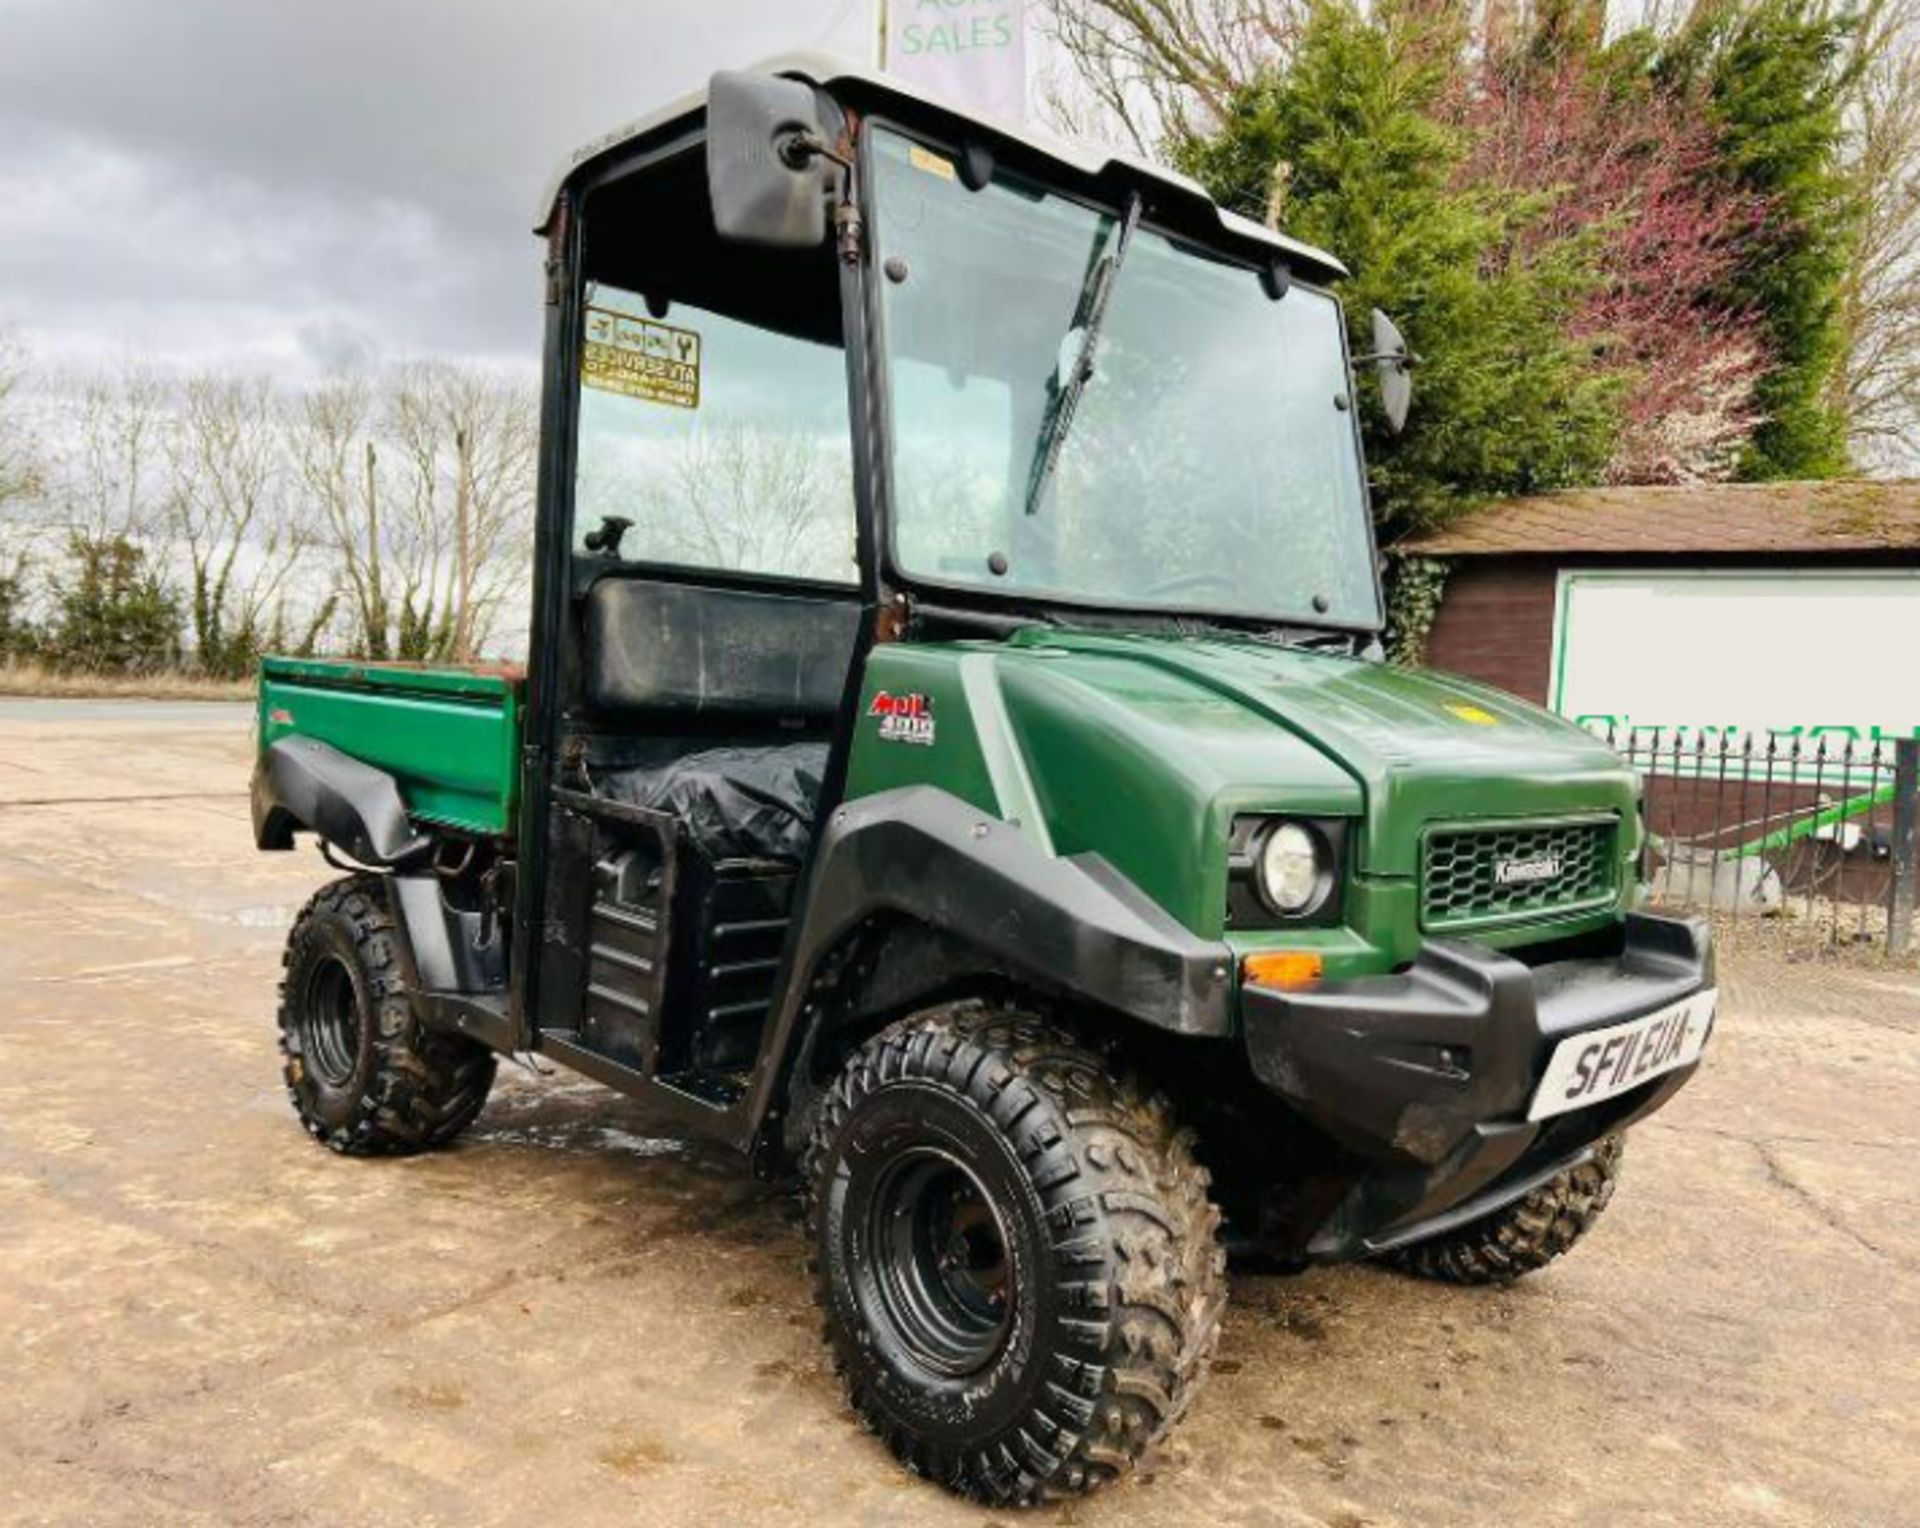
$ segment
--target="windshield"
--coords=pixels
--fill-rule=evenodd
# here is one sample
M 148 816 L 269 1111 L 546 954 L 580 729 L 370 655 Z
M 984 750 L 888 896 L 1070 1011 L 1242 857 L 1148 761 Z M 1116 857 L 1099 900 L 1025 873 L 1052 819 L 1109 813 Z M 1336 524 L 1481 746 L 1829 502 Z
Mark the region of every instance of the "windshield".
M 1275 302 L 1256 271 L 1140 226 L 1118 263 L 1121 218 L 1004 174 L 969 192 L 950 158 L 890 132 L 876 133 L 877 221 L 891 397 L 894 556 L 903 573 L 930 581 L 1098 604 L 1374 627 L 1380 617 L 1338 305 L 1325 293 L 1296 284 Z M 1090 311 L 1099 315 L 1091 376 L 1069 409 L 1058 406 L 1084 353 Z M 1089 300 L 1110 279 L 1104 310 Z

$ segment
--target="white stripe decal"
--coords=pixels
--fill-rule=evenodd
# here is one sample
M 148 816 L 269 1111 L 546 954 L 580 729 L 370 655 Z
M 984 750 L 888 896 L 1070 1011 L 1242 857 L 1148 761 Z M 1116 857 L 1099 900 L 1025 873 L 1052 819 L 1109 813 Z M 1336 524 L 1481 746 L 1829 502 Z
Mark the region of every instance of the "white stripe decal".
M 1013 730 L 996 669 L 998 661 L 993 655 L 978 653 L 964 656 L 959 661 L 960 676 L 981 751 L 989 773 L 1001 817 L 1019 827 L 1046 856 L 1056 853 L 1020 746 Z

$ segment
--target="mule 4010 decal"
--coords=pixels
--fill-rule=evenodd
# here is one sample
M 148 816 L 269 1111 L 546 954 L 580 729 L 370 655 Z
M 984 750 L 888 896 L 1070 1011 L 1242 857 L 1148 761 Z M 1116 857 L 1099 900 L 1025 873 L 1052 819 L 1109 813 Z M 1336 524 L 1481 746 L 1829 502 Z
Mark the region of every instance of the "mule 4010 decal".
M 868 715 L 878 719 L 878 736 L 883 741 L 927 745 L 934 744 L 936 727 L 931 698 L 919 692 L 898 694 L 883 690 L 875 694 L 869 706 Z

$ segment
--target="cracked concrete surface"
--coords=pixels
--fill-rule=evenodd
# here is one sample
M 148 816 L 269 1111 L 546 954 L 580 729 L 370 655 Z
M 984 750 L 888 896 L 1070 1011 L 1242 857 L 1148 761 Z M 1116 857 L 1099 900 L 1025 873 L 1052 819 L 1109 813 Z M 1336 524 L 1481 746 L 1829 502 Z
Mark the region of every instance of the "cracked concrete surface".
M 284 924 L 328 870 L 315 855 L 257 856 L 246 828 L 247 716 L 225 707 L 0 703 L 0 1371 L 0 1522 L 66 1524 L 1008 1523 L 904 1477 L 843 1412 L 817 1343 L 799 1235 L 784 1197 L 665 1136 L 635 1106 L 565 1073 L 542 1081 L 508 1068 L 476 1131 L 454 1151 L 404 1162 L 351 1163 L 314 1148 L 291 1121 L 278 1084 L 270 1015 Z M 1329 1525 L 1920 1524 L 1920 991 L 1902 974 L 1735 959 L 1724 970 L 1725 1014 L 1699 1081 L 1632 1139 L 1619 1197 L 1588 1245 L 1537 1280 L 1491 1294 L 1433 1288 L 1364 1267 L 1283 1279 L 1240 1275 L 1216 1373 L 1190 1418 L 1136 1480 L 1100 1499 L 1034 1514 L 1037 1522 Z

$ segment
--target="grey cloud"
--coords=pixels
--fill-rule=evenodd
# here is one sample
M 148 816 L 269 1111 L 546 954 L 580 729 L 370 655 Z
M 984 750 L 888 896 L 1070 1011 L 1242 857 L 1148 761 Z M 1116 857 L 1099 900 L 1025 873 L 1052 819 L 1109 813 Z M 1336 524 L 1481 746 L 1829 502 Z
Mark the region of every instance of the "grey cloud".
M 537 251 L 528 229 L 544 175 L 575 145 L 695 84 L 710 70 L 792 47 L 862 46 L 866 0 L 324 0 L 0 0 L 0 315 L 19 321 L 35 348 L 66 362 L 139 349 L 195 364 L 223 358 L 290 371 L 326 369 L 354 356 L 431 354 L 531 358 L 538 335 Z

